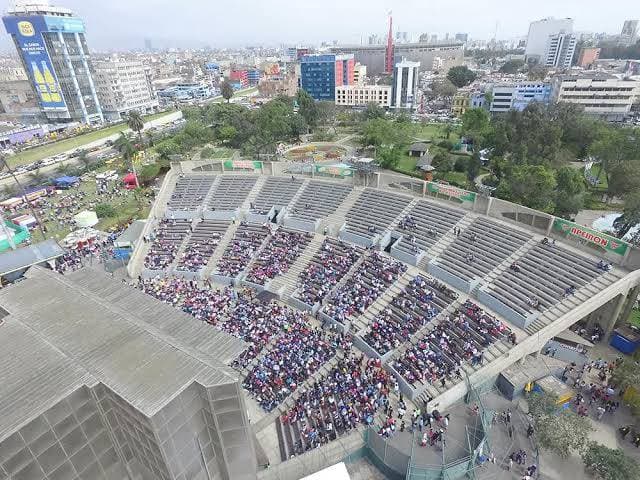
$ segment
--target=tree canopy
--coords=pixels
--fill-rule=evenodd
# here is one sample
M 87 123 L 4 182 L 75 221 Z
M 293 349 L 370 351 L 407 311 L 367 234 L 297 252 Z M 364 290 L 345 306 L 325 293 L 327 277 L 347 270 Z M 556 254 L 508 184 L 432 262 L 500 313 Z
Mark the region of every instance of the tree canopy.
M 628 456 L 620 449 L 612 449 L 595 442 L 589 442 L 581 455 L 584 463 L 588 470 L 592 472 L 597 478 L 604 480 L 640 480 L 640 464 L 635 460 Z
M 455 66 L 450 68 L 447 74 L 447 79 L 454 85 L 459 88 L 461 88 L 470 84 L 476 79 L 477 75 L 466 66 Z
M 232 97 L 233 97 L 234 93 L 233 87 L 229 81 L 225 79 L 220 85 L 220 91 L 223 98 L 229 102 Z
M 514 74 L 524 67 L 524 60 L 509 60 L 500 67 L 499 72 L 507 74 Z

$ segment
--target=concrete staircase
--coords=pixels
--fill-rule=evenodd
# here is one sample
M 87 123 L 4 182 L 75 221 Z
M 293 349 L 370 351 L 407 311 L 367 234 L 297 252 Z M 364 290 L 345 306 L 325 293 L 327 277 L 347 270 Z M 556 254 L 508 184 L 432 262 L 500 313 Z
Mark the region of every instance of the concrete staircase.
M 418 202 L 420 200 L 416 198 L 411 201 L 393 221 L 386 230 L 385 233 L 390 232 L 392 233 L 395 230 L 397 230 L 397 228 L 402 219 L 410 213 Z
M 203 205 L 205 209 L 207 205 L 208 205 L 216 191 L 222 177 L 222 175 L 217 175 L 215 179 L 203 201 Z
M 300 273 L 306 268 L 309 263 L 319 250 L 325 238 L 323 235 L 316 233 L 309 243 L 289 269 L 284 275 L 276 277 L 269 283 L 269 290 L 279 295 L 283 301 L 288 300 L 295 290 Z
M 339 230 L 346 220 L 347 212 L 351 209 L 358 199 L 364 189 L 361 187 L 354 187 L 353 189 L 336 210 L 336 211 L 327 217 L 321 220 L 320 225 L 320 231 L 323 231 L 326 226 L 329 231 L 328 233 L 334 236 L 338 236 Z
M 515 262 L 519 259 L 539 242 L 534 238 L 531 238 L 522 246 L 505 259 L 505 260 L 487 274 L 483 279 L 481 283 L 485 285 L 489 285 L 504 272 Z M 475 296 L 480 285 L 478 285 L 473 289 L 472 294 Z
M 580 305 L 590 298 L 601 292 L 604 289 L 617 281 L 627 275 L 627 272 L 617 268 L 614 269 L 601 275 L 589 283 L 577 290 L 575 294 L 564 299 L 552 307 L 545 311 L 524 330 L 527 334 L 532 335 L 551 323 L 569 311 Z
M 288 202 L 287 208 L 290 209 L 294 206 L 308 185 L 310 181 L 310 179 L 306 178 L 308 179 L 305 179 L 300 187 L 289 203 Z
M 241 207 L 242 210 L 249 210 L 251 203 L 253 203 L 258 196 L 264 185 L 268 177 L 265 175 L 260 175 L 257 180 L 252 189 L 243 203 Z
M 222 257 L 227 247 L 233 238 L 239 225 L 238 223 L 232 223 L 227 230 L 216 247 L 212 256 L 209 260 L 203 272 L 203 278 L 208 278 L 211 274 L 215 266 Z
M 426 253 L 417 266 L 424 271 L 426 271 L 428 263 L 435 258 L 442 254 L 447 247 L 454 242 L 457 237 L 453 232 L 453 228 L 439 239 Z M 463 231 L 479 216 L 473 213 L 468 213 L 453 226 L 459 228 Z
M 410 268 L 404 273 L 379 296 L 366 310 L 363 314 L 355 318 L 351 323 L 351 333 L 355 334 L 366 329 L 377 315 L 386 308 L 393 299 L 400 294 L 403 290 L 419 272 L 414 268 Z

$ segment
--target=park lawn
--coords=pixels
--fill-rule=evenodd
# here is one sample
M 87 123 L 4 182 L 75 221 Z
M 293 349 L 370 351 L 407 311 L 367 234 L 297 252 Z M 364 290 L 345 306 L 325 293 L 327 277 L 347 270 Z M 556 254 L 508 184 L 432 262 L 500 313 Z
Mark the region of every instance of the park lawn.
M 404 152 L 397 165 L 396 166 L 397 169 L 407 172 L 414 172 L 418 158 L 419 157 L 411 157 L 408 153 Z
M 6 159 L 13 168 L 59 154 L 72 149 L 81 147 L 95 141 L 103 139 L 127 129 L 126 123 L 120 123 L 103 129 L 102 129 L 83 134 L 24 151 Z M 146 116 L 145 115 L 144 120 L 149 121 L 165 116 L 174 112 L 163 112 Z
M 208 155 L 205 157 L 200 157 L 203 159 L 215 159 L 228 158 L 233 156 L 235 150 L 230 148 L 224 147 L 215 147 L 212 155 Z
M 445 181 L 452 185 L 456 186 L 460 188 L 467 189 L 468 187 L 468 183 L 467 176 L 465 172 L 460 172 L 450 171 L 442 173 L 435 172 L 434 176 L 434 180 L 440 180 Z
M 640 328 L 640 310 L 634 309 L 633 309 L 627 321 L 632 325 L 636 326 L 636 327 Z
M 445 124 L 435 123 L 430 123 L 426 124 L 414 124 L 413 133 L 414 137 L 420 139 L 435 142 L 445 140 L 444 135 Z M 449 140 L 455 144 L 460 141 L 459 129 L 456 127 L 452 127 L 451 133 L 449 136 Z
M 234 92 L 233 98 L 241 97 L 255 92 L 259 89 L 256 87 L 251 87 L 244 89 Z M 215 97 L 212 101 L 212 103 L 220 103 L 224 101 L 226 102 L 226 101 L 221 95 L 217 97 Z
M 604 191 L 608 190 L 608 182 L 606 173 L 603 167 L 601 170 L 599 165 L 594 165 L 588 172 L 589 175 L 596 177 L 599 169 L 600 170 L 598 178 L 600 182 L 597 187 L 591 187 L 593 190 Z

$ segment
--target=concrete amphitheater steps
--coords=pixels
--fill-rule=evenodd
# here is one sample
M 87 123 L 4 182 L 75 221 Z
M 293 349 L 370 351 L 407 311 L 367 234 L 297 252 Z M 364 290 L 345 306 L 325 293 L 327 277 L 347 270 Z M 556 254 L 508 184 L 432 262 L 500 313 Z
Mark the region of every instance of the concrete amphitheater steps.
M 227 247 L 235 235 L 237 229 L 239 225 L 238 223 L 232 223 L 222 237 L 209 261 L 203 272 L 203 278 L 209 278 L 214 269 L 218 262 L 222 257 Z
M 287 209 L 289 209 L 293 207 L 301 196 L 308 185 L 310 181 L 310 179 L 306 178 L 308 179 L 304 179 L 298 190 L 289 202 L 288 201 Z
M 426 253 L 417 266 L 424 271 L 427 271 L 429 261 L 441 255 L 448 246 L 455 241 L 456 236 L 453 232 L 453 228 L 439 239 Z M 479 215 L 472 213 L 468 213 L 458 221 L 454 226 L 464 231 Z
M 283 301 L 288 300 L 295 290 L 299 276 L 320 249 L 325 238 L 323 235 L 316 233 L 304 250 L 290 267 L 288 271 L 283 275 L 275 278 L 269 283 L 269 290 L 278 294 Z
M 539 242 L 534 238 L 530 238 L 527 242 L 510 255 L 501 263 L 488 273 L 483 279 L 482 284 L 489 285 L 504 272 L 515 262 L 527 253 L 531 249 Z M 480 283 L 472 291 L 473 296 L 475 296 L 480 286 Z
M 268 177 L 264 175 L 259 175 L 257 180 L 249 194 L 247 196 L 241 207 L 241 209 L 246 211 L 250 209 L 250 205 L 253 203 L 260 193 Z
M 334 236 L 338 235 L 339 230 L 346 221 L 346 214 L 354 205 L 364 190 L 362 187 L 355 187 L 343 201 L 336 211 L 324 219 L 321 219 L 319 231 L 323 231 L 325 227 L 328 227 L 329 233 Z
M 412 268 L 404 273 L 381 294 L 366 310 L 363 314 L 352 320 L 350 333 L 355 334 L 360 333 L 368 327 L 378 314 L 386 308 L 393 299 L 399 295 L 410 282 L 418 273 L 416 269 Z

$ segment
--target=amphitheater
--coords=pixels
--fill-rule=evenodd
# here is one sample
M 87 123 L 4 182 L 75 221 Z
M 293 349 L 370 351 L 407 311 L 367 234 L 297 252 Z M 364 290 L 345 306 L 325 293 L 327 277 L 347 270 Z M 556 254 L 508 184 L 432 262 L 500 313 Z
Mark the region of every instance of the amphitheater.
M 308 325 L 351 335 L 354 350 L 378 363 L 397 383 L 405 399 L 419 406 L 425 398 L 442 412 L 463 398 L 473 386 L 488 383 L 511 364 L 539 354 L 547 341 L 581 320 L 602 325 L 607 334 L 627 315 L 639 291 L 638 254 L 628 243 L 528 208 L 453 187 L 384 172 L 364 173 L 345 168 L 326 168 L 285 163 L 235 161 L 231 162 L 185 162 L 174 164 L 165 179 L 128 268 L 129 277 L 143 279 L 182 277 L 217 287 L 249 287 L 306 315 Z M 334 432 L 326 445 L 309 445 L 300 421 L 283 422 L 282 417 L 313 384 L 322 383 L 340 361 L 342 355 L 330 353 L 311 369 L 297 388 L 267 406 L 257 393 L 245 390 L 244 400 L 255 435 L 256 449 L 271 468 L 258 472 L 258 478 L 299 478 L 339 461 L 362 446 L 364 427 Z M 240 386 L 278 345 L 277 333 L 245 361 L 228 362 L 236 369 Z M 422 375 L 416 357 L 425 346 L 454 371 L 458 365 L 462 374 L 443 377 Z M 327 262 L 327 251 L 340 267 L 332 279 L 316 274 Z M 278 270 L 269 274 L 273 251 L 288 251 L 287 259 L 279 258 Z M 462 312 L 465 317 L 465 332 L 445 319 Z M 445 351 L 435 338 L 444 331 L 453 342 Z M 418 285 L 425 281 L 434 295 L 425 300 Z M 407 464 L 387 465 L 391 472 L 403 476 Z M 315 421 L 324 427 L 331 415 L 321 410 Z M 354 284 L 372 293 L 365 300 L 351 288 Z

